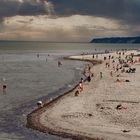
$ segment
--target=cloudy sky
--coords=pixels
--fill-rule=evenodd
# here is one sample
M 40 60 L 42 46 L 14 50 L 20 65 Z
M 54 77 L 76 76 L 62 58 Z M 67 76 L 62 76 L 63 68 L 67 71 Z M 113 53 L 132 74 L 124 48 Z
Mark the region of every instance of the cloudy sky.
M 87 42 L 96 37 L 101 37 L 124 36 L 136 36 L 140 35 L 140 0 L 0 0 L 0 40 L 28 40 L 51 41 L 68 42 L 72 41 L 77 42 L 81 41 L 83 42 Z

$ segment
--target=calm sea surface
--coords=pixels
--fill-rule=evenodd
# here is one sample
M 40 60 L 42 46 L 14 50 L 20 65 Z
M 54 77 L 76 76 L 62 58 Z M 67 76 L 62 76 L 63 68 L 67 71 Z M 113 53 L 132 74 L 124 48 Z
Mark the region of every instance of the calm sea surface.
M 45 52 L 43 51 L 56 52 L 67 51 L 72 52 L 93 51 L 95 49 L 99 50 L 112 49 L 114 50 L 119 49 L 135 49 L 140 48 L 140 44 L 103 44 L 85 43 L 56 43 L 38 42 L 20 42 L 14 41 L 12 42 L 8 41 L 10 42 L 2 41 L 4 42 L 0 42 L 0 50 L 10 51 L 8 50 L 15 51 L 26 51 L 31 52 L 36 51 Z
M 48 102 L 52 98 L 54 98 L 62 94 L 69 89 L 71 89 L 73 85 L 77 84 L 81 77 L 83 77 L 82 73 L 84 67 L 87 63 L 83 62 L 75 61 L 62 60 L 62 66 L 58 68 L 57 64 L 58 58 L 61 58 L 63 56 L 74 54 L 74 55 L 83 53 L 91 53 L 104 52 L 107 48 L 108 50 L 125 49 L 140 49 L 140 44 L 133 45 L 135 44 L 100 44 L 78 43 L 57 43 L 35 42 L 18 42 L 0 42 L 0 104 L 0 140 L 14 140 L 12 139 L 21 140 L 60 140 L 64 139 L 55 136 L 47 135 L 31 129 L 26 129 L 26 115 L 36 108 L 36 101 L 41 100 L 44 102 Z M 2 89 L 3 79 L 6 79 L 7 89 L 7 93 L 3 95 Z M 36 55 L 39 54 L 39 57 Z

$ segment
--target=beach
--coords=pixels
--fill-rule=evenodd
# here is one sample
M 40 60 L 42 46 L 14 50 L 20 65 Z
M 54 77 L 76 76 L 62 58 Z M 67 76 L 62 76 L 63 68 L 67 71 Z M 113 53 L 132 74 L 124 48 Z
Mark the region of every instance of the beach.
M 118 58 L 118 54 L 114 53 L 104 54 L 98 55 L 98 60 L 102 60 L 102 64 L 94 65 L 91 69 L 91 73 L 95 73 L 93 79 L 92 77 L 90 82 L 87 81 L 83 83 L 84 88 L 82 92 L 77 96 L 75 96 L 75 92 L 77 89 L 77 87 L 73 90 L 53 101 L 47 104 L 42 108 L 35 111 L 28 116 L 29 127 L 31 127 L 47 133 L 58 135 L 64 137 L 69 137 L 75 139 L 90 139 L 125 140 L 136 140 L 140 139 L 140 122 L 139 115 L 140 117 L 139 105 L 140 99 L 139 94 L 140 84 L 139 86 L 140 74 L 140 69 L 139 65 L 132 64 L 134 65 L 130 66 L 136 68 L 136 73 L 128 73 L 114 72 L 112 66 L 112 65 L 106 68 L 106 64 L 109 60 L 107 59 L 109 55 L 114 56 L 116 65 Z M 93 60 L 92 55 L 80 55 L 78 56 L 70 56 L 69 59 Z M 127 51 L 124 55 L 135 53 L 135 51 Z M 116 109 L 119 104 L 123 107 L 120 109 Z M 113 72 L 111 77 L 110 71 L 113 71 Z M 102 76 L 101 78 L 100 72 L 102 72 Z M 107 58 L 105 61 L 104 56 Z M 96 60 L 96 58 L 93 59 Z M 119 81 L 116 80 L 119 79 Z
M 87 54 L 103 53 L 106 49 L 111 50 L 116 50 L 116 48 L 122 49 L 127 48 L 139 48 L 139 45 L 122 45 L 107 45 L 101 44 L 97 45 L 93 44 L 77 43 L 58 43 L 24 42 L 13 42 L 0 42 L 0 76 L 0 87 L 1 85 L 0 94 L 0 108 L 1 112 L 0 117 L 0 139 L 4 140 L 11 139 L 19 139 L 28 140 L 30 137 L 30 140 L 42 140 L 46 139 L 53 140 L 66 140 L 70 138 L 63 138 L 55 135 L 51 135 L 40 132 L 33 129 L 27 129 L 26 124 L 27 115 L 37 108 L 36 102 L 40 100 L 44 103 L 50 102 L 50 101 L 62 95 L 66 92 L 73 88 L 79 81 L 81 77 L 85 77 L 83 74 L 83 69 L 89 62 L 69 60 L 64 60 L 60 58 L 67 56 L 75 55 L 76 56 L 83 53 Z M 6 85 L 6 93 L 2 91 L 4 82 Z M 62 66 L 58 67 L 57 61 L 59 60 L 62 62 Z
M 69 1 L 63 0 L 0 0 L 0 93 L 0 140 L 140 140 L 140 85 L 140 17 L 139 13 L 140 5 L 140 0 L 125 0 L 121 1 L 113 0 L 73 0 Z

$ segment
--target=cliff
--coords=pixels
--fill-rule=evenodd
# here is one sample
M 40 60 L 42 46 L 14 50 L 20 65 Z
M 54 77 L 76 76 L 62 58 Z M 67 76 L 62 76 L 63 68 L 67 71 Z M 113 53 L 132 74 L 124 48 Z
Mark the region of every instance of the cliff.
M 90 43 L 140 43 L 140 37 L 112 37 L 108 38 L 97 38 L 93 39 Z

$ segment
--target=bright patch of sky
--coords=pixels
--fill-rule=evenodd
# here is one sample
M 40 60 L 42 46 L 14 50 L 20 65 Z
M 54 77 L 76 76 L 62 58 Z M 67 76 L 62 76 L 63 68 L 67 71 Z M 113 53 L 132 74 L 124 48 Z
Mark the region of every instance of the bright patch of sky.
M 38 38 L 39 40 L 58 41 L 89 41 L 94 37 L 100 37 L 104 34 L 108 35 L 112 32 L 114 35 L 116 31 L 119 32 L 118 28 L 120 27 L 119 23 L 117 21 L 99 17 L 87 16 L 75 15 L 68 17 L 52 18 L 48 18 L 50 17 L 43 15 L 45 16 L 25 16 L 27 17 L 22 16 L 18 16 L 10 17 L 5 20 L 4 29 L 1 33 L 0 35 L 2 38 L 2 34 L 5 33 L 5 37 L 12 39 L 21 38 L 21 40 L 31 40 L 29 39 L 35 40 Z M 12 38 L 11 37 L 12 34 Z

